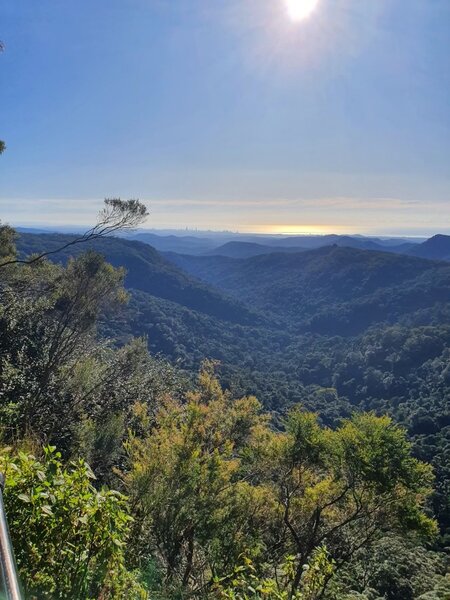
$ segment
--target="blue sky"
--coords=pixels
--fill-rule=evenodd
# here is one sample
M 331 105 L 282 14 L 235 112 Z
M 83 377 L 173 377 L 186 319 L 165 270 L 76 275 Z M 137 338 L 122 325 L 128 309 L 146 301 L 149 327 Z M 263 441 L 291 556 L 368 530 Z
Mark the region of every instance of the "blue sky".
M 349 232 L 419 235 L 450 231 L 450 3 L 446 0 L 321 0 L 307 21 L 290 21 L 284 0 L 3 0 L 0 10 L 0 37 L 7 47 L 0 57 L 0 136 L 9 147 L 0 160 L 0 219 L 16 224 L 62 223 L 85 224 L 92 222 L 105 196 L 137 197 L 149 204 L 149 227 L 191 227 L 269 232 Z

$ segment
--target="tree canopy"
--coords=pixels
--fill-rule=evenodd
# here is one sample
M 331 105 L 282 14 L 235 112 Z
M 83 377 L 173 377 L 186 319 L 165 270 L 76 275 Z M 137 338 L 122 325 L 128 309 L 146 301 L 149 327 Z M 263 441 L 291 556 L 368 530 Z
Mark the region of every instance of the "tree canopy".
M 146 339 L 131 339 L 120 345 L 100 333 L 99 324 L 109 322 L 130 297 L 123 287 L 125 272 L 89 248 L 62 263 L 51 263 L 44 257 L 36 261 L 13 262 L 0 271 L 0 467 L 6 474 L 5 500 L 21 578 L 28 597 L 87 600 L 112 598 L 295 600 L 382 598 L 401 600 L 448 593 L 443 555 L 430 551 L 438 532 L 430 501 L 434 483 L 433 469 L 418 457 L 405 429 L 390 417 L 351 408 L 334 412 L 341 388 L 376 397 L 380 375 L 360 374 L 362 361 L 376 371 L 379 360 L 389 365 L 387 374 L 399 376 L 407 361 L 422 360 L 421 352 L 434 352 L 439 362 L 443 332 L 421 328 L 417 341 L 399 330 L 367 334 L 372 353 L 352 352 L 333 367 L 332 362 L 320 368 L 335 378 L 329 388 L 302 387 L 301 401 L 272 412 L 252 394 L 238 392 L 238 385 L 223 386 L 221 367 L 212 360 L 203 363 L 196 378 L 148 352 Z M 0 231 L 4 256 L 15 256 L 15 232 L 4 225 Z M 411 424 L 421 436 L 434 428 L 420 413 Z M 314 370 L 314 357 L 308 357 L 301 368 Z

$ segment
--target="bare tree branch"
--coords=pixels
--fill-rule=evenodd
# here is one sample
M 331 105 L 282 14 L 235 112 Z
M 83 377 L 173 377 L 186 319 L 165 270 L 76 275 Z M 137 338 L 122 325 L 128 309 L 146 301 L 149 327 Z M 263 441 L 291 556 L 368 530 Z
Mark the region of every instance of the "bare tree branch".
M 148 215 L 147 207 L 138 200 L 132 199 L 124 201 L 118 198 L 104 199 L 105 206 L 99 214 L 97 224 L 79 237 L 74 239 L 55 250 L 44 252 L 30 259 L 10 259 L 0 264 L 0 268 L 14 264 L 25 264 L 29 265 L 41 260 L 46 257 L 60 252 L 71 246 L 91 241 L 111 235 L 120 231 L 129 231 L 134 229 L 146 219 Z

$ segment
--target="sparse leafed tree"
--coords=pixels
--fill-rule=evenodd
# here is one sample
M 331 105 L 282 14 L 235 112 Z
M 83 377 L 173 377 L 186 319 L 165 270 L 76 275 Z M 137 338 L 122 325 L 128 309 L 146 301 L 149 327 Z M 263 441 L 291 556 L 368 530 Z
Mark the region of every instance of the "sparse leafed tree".
M 124 201 L 119 198 L 113 198 L 104 200 L 104 208 L 99 212 L 97 223 L 82 235 L 74 238 L 59 248 L 49 251 L 43 252 L 35 256 L 21 259 L 17 258 L 10 258 L 0 263 L 0 268 L 15 264 L 33 264 L 51 255 L 56 254 L 69 247 L 113 235 L 120 232 L 133 230 L 145 220 L 148 215 L 147 207 L 138 200 L 132 199 Z

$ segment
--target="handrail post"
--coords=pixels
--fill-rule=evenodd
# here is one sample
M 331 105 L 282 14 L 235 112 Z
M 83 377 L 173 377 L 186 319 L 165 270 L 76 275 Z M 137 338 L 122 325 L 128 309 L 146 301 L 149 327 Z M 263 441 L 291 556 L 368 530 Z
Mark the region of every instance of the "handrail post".
M 13 550 L 10 538 L 3 499 L 4 477 L 0 472 L 0 565 L 6 589 L 7 596 L 7 600 L 22 600 L 16 569 Z

